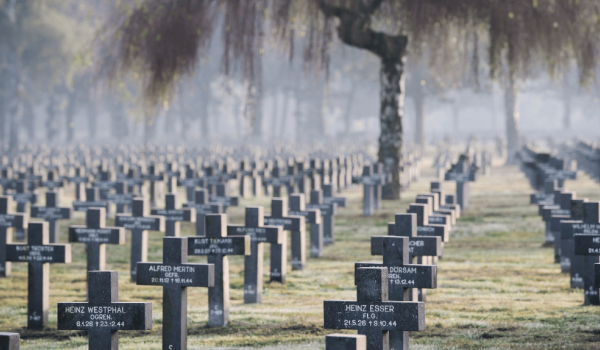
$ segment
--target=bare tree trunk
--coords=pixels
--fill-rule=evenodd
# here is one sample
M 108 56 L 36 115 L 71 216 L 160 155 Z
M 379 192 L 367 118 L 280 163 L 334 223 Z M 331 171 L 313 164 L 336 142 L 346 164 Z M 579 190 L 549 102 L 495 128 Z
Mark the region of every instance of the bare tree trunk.
M 518 125 L 519 114 L 518 109 L 518 90 L 516 84 L 516 79 L 513 74 L 509 74 L 509 77 L 505 87 L 505 94 L 504 98 L 505 102 L 506 129 L 507 149 L 508 152 L 507 157 L 507 164 L 514 164 L 516 160 L 516 154 L 520 148 L 520 135 Z
M 392 174 L 392 182 L 384 187 L 383 196 L 387 199 L 399 199 L 401 191 L 400 175 L 402 160 L 401 148 L 402 146 L 402 122 L 404 110 L 404 99 L 405 95 L 404 82 L 404 62 L 400 57 L 397 61 L 386 60 L 382 60 L 380 75 L 381 100 L 380 105 L 380 121 L 381 133 L 379 139 L 379 148 L 378 157 L 380 162 L 384 164 L 386 170 Z
M 97 133 L 97 112 L 98 114 L 97 105 L 97 97 L 98 99 L 97 90 L 95 87 L 90 87 L 88 94 L 87 108 L 88 120 L 88 136 L 89 140 L 95 140 Z
M 180 136 L 180 141 L 185 141 L 187 138 L 187 134 L 189 127 L 189 118 L 185 104 L 184 97 L 183 93 L 180 93 L 178 97 L 179 97 L 179 109 L 181 125 Z
M 296 133 L 295 137 L 297 143 L 301 142 L 303 132 L 302 131 L 302 111 L 301 92 L 299 87 L 294 88 L 295 103 L 295 110 L 294 114 L 296 125 Z
M 52 143 L 58 135 L 57 107 L 57 99 L 56 92 L 52 91 L 50 94 L 46 110 L 47 114 L 46 125 L 46 139 L 48 143 Z
M 23 124 L 27 133 L 28 140 L 35 140 L 35 114 L 33 109 L 33 105 L 29 99 L 23 101 Z
M 68 99 L 67 106 L 65 112 L 66 129 L 67 131 L 66 139 L 67 143 L 72 143 L 74 139 L 74 134 L 75 126 L 74 122 L 75 108 L 77 94 L 76 93 L 76 87 L 72 87 L 73 90 L 68 92 Z
M 15 91 L 16 94 L 14 100 L 8 101 L 9 105 L 10 128 L 9 133 L 9 152 L 15 152 L 18 150 L 19 142 L 19 126 L 22 118 L 23 110 L 23 103 L 22 99 L 23 91 L 23 87 L 19 80 L 19 76 L 17 71 L 17 73 L 15 81 L 16 82 Z
M 572 109 L 571 100 L 571 93 L 569 83 L 569 77 L 566 73 L 563 80 L 563 95 L 564 101 L 563 124 L 563 129 L 568 131 L 571 127 L 571 107 Z
M 277 122 L 279 114 L 279 97 L 277 91 L 278 90 L 275 90 L 272 95 L 272 99 L 273 99 L 272 103 L 271 124 L 271 128 L 270 132 L 271 138 L 276 138 L 277 136 L 276 132 L 277 128 Z
M 280 137 L 284 137 L 286 129 L 286 124 L 288 116 L 289 111 L 288 110 L 290 97 L 289 95 L 289 91 L 284 89 L 283 92 L 283 106 L 281 115 L 280 132 Z
M 209 127 L 209 114 L 210 94 L 210 90 L 205 89 L 201 89 L 200 94 L 200 110 L 199 108 L 200 116 L 200 126 L 201 130 L 200 130 L 202 137 L 205 141 L 209 139 L 210 132 Z
M 356 89 L 356 84 L 353 79 L 350 80 L 352 81 L 346 102 L 344 117 L 345 129 L 346 138 L 350 135 L 352 127 L 352 111 L 351 109 Z
M 414 99 L 415 111 L 415 142 L 423 151 L 425 147 L 424 121 L 424 111 L 425 97 L 422 93 L 422 91 L 415 91 Z M 419 90 L 421 89 L 420 84 L 418 89 Z

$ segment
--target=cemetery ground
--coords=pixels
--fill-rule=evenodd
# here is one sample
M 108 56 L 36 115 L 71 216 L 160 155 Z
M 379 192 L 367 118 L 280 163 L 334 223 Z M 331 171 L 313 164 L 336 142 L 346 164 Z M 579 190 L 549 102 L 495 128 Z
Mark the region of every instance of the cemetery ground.
M 552 247 L 544 247 L 543 222 L 537 214 L 537 206 L 529 205 L 529 194 L 533 192 L 522 173 L 516 167 L 492 168 L 492 174 L 472 184 L 470 206 L 454 227 L 438 266 L 438 289 L 427 291 L 426 314 L 426 332 L 410 332 L 411 349 L 596 349 L 600 347 L 600 307 L 583 306 L 583 291 L 569 289 L 569 279 L 554 262 Z M 231 290 L 230 325 L 225 328 L 208 328 L 207 290 L 203 288 L 188 288 L 188 341 L 190 349 L 264 348 L 269 349 L 324 349 L 324 335 L 341 331 L 323 329 L 323 300 L 337 299 L 356 300 L 353 272 L 355 262 L 381 261 L 381 257 L 370 257 L 370 236 L 385 235 L 395 213 L 403 213 L 417 193 L 427 192 L 433 173 L 426 166 L 423 177 L 404 193 L 401 202 L 384 201 L 383 208 L 367 219 L 362 216 L 362 190 L 358 185 L 342 194 L 349 198 L 349 207 L 340 209 L 336 219 L 336 244 L 325 247 L 323 259 L 308 259 L 305 271 L 292 271 L 288 263 L 287 284 L 268 283 L 269 246 L 265 247 L 265 284 L 262 304 L 243 305 L 243 257 L 229 256 Z M 56 307 L 58 302 L 86 301 L 84 244 L 72 244 L 73 263 L 50 265 L 50 326 L 42 331 L 26 330 L 27 264 L 14 263 L 12 276 L 0 281 L 0 330 L 21 333 L 22 349 L 87 349 L 87 332 L 56 331 Z M 119 300 L 123 302 L 153 302 L 153 326 L 152 331 L 122 331 L 119 336 L 121 349 L 161 349 L 162 287 L 137 286 L 129 282 L 129 246 L 107 245 L 107 270 L 119 270 Z M 600 187 L 581 172 L 579 180 L 567 182 L 566 187 L 577 192 L 577 197 L 597 200 L 600 196 Z M 148 261 L 162 262 L 162 235 L 150 231 Z M 74 219 L 60 222 L 60 240 L 67 243 L 67 227 L 72 224 L 84 224 L 83 213 L 74 213 Z M 230 223 L 243 223 L 244 207 L 233 207 L 228 210 Z M 244 199 L 242 205 L 264 205 L 266 213 L 270 212 L 270 198 Z M 182 223 L 182 236 L 193 235 L 193 224 Z M 454 185 L 446 181 L 443 189 L 452 194 Z M 205 258 L 190 257 L 190 262 L 206 262 Z

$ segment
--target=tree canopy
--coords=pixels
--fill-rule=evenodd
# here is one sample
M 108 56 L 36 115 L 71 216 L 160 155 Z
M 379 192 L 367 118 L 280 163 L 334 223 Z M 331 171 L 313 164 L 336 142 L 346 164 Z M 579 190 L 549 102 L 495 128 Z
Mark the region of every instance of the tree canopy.
M 600 23 L 600 3 L 596 0 L 387 0 L 208 0 L 186 1 L 143 0 L 125 3 L 115 11 L 101 33 L 103 38 L 112 43 L 104 65 L 110 76 L 115 77 L 126 71 L 134 70 L 143 77 L 145 98 L 155 102 L 168 96 L 178 77 L 194 70 L 198 57 L 213 38 L 219 37 L 224 45 L 222 68 L 226 72 L 239 67 L 249 79 L 254 76 L 256 59 L 268 43 L 275 42 L 292 57 L 294 49 L 294 35 L 303 36 L 303 58 L 311 67 L 327 69 L 329 44 L 335 40 L 366 49 L 384 58 L 386 53 L 374 47 L 374 43 L 394 37 L 399 40 L 394 45 L 408 44 L 408 50 L 416 54 L 429 49 L 429 65 L 442 66 L 452 57 L 465 52 L 474 45 L 473 34 L 481 35 L 488 44 L 489 73 L 495 78 L 507 73 L 518 76 L 526 75 L 533 65 L 541 63 L 552 73 L 558 72 L 574 60 L 579 67 L 581 81 L 588 81 L 594 77 L 594 68 L 598 62 Z M 352 26 L 343 26 L 347 20 Z

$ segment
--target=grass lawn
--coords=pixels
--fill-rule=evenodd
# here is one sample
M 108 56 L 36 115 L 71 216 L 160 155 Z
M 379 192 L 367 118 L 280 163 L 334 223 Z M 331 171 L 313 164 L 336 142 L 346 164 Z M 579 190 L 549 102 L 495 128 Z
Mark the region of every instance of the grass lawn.
M 553 264 L 553 248 L 544 248 L 543 224 L 534 205 L 529 205 L 530 185 L 516 167 L 492 168 L 492 176 L 480 178 L 472 187 L 469 207 L 454 227 L 438 268 L 438 289 L 428 290 L 426 306 L 426 331 L 411 333 L 411 349 L 600 349 L 600 307 L 583 305 L 583 291 L 569 289 L 569 276 L 560 272 L 559 264 Z M 309 259 L 305 271 L 292 271 L 289 264 L 286 285 L 265 283 L 262 305 L 243 305 L 243 257 L 230 257 L 231 306 L 229 327 L 224 328 L 207 328 L 207 289 L 188 288 L 188 341 L 190 349 L 262 348 L 267 349 L 324 349 L 324 335 L 340 331 L 323 329 L 322 300 L 335 299 L 355 300 L 356 294 L 353 277 L 354 261 L 381 261 L 381 257 L 370 257 L 370 236 L 385 234 L 394 214 L 404 212 L 417 193 L 428 191 L 433 172 L 426 170 L 422 179 L 405 192 L 401 201 L 384 201 L 384 208 L 368 219 L 362 216 L 362 190 L 357 186 L 343 193 L 349 200 L 349 207 L 340 209 L 336 221 L 336 244 L 326 247 L 323 259 Z M 72 244 L 72 264 L 52 264 L 50 270 L 50 311 L 48 328 L 42 331 L 26 330 L 27 264 L 14 264 L 12 277 L 0 279 L 0 331 L 21 332 L 22 349 L 88 349 L 86 332 L 56 331 L 56 303 L 61 302 L 85 301 L 85 258 L 83 244 Z M 162 287 L 137 286 L 129 282 L 129 246 L 107 245 L 107 269 L 119 271 L 119 298 L 124 302 L 149 301 L 153 303 L 153 329 L 149 331 L 120 331 L 120 349 L 161 349 Z M 581 173 L 580 180 L 567 182 L 567 188 L 576 191 L 578 198 L 600 199 L 600 186 Z M 162 261 L 162 235 L 150 231 L 148 261 Z M 73 220 L 61 222 L 61 242 L 67 242 L 67 225 L 84 223 L 83 213 L 76 213 Z M 244 209 L 229 208 L 230 223 L 243 223 Z M 244 205 L 264 205 L 269 213 L 270 199 L 264 198 L 242 200 Z M 182 235 L 194 235 L 193 224 L 182 224 Z M 268 246 L 265 250 L 265 273 L 268 273 Z M 446 182 L 445 192 L 454 191 L 454 184 Z M 205 262 L 205 258 L 190 257 L 190 262 Z

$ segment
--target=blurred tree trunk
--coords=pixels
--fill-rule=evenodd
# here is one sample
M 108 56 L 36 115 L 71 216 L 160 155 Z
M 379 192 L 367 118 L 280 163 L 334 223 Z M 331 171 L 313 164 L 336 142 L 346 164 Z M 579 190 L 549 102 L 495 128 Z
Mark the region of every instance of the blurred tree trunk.
M 452 105 L 453 121 L 453 131 L 455 135 L 458 133 L 459 127 L 459 122 L 460 110 L 458 102 L 455 100 Z
M 273 98 L 272 104 L 271 123 L 271 127 L 270 134 L 273 139 L 277 137 L 277 121 L 279 118 L 279 97 L 277 91 L 278 90 L 275 90 L 272 95 L 272 100 Z
M 27 133 L 27 138 L 31 141 L 35 139 L 35 118 L 34 107 L 30 99 L 23 99 L 23 124 L 25 129 Z
M 505 86 L 505 94 L 504 99 L 505 105 L 506 127 L 507 151 L 508 151 L 507 158 L 507 164 L 514 164 L 516 160 L 516 154 L 520 148 L 520 135 L 518 125 L 519 116 L 518 105 L 518 90 L 516 84 L 516 76 L 511 72 L 508 77 Z
M 48 143 L 52 143 L 57 136 L 58 132 L 57 107 L 57 98 L 58 100 L 57 92 L 53 90 L 50 93 L 46 110 L 47 117 L 46 122 L 46 139 Z
M 346 137 L 349 137 L 352 127 L 352 102 L 353 102 L 356 89 L 356 84 L 354 80 L 355 79 L 351 79 L 350 90 L 347 97 L 345 109 L 344 116 L 345 131 Z
M 288 89 L 284 89 L 283 92 L 283 105 L 282 109 L 279 135 L 282 139 L 285 135 L 287 118 L 288 119 L 289 117 L 289 102 L 290 98 Z
M 563 124 L 563 129 L 568 131 L 571 127 L 571 114 L 572 106 L 571 101 L 572 97 L 569 82 L 569 75 L 565 73 L 563 80 L 563 95 L 564 101 Z
M 121 100 L 119 95 L 115 93 L 112 98 L 111 111 L 110 109 L 111 123 L 111 134 L 112 138 L 122 141 L 127 137 L 129 133 L 129 129 L 127 121 L 127 117 L 125 111 L 125 106 Z
M 74 120 L 76 105 L 77 92 L 77 87 L 73 86 L 67 93 L 67 104 L 65 112 L 65 118 L 67 134 L 67 140 L 66 138 L 67 143 L 72 143 L 74 139 L 74 133 L 75 127 Z
M 210 138 L 209 121 L 209 115 L 210 93 L 210 89 L 201 89 L 200 94 L 200 107 L 199 111 L 200 117 L 200 130 L 203 140 L 206 141 Z
M 189 123 L 189 118 L 185 104 L 184 96 L 182 92 L 181 92 L 178 97 L 179 97 L 179 109 L 181 125 L 180 136 L 180 141 L 185 141 L 187 138 L 187 134 L 189 127 L 190 121 Z
M 424 119 L 425 98 L 419 83 L 419 86 L 414 93 L 415 117 L 415 144 L 421 148 L 421 151 L 425 149 Z
M 302 119 L 302 97 L 301 90 L 299 86 L 300 82 L 299 81 L 297 86 L 292 90 L 295 100 L 295 104 L 294 117 L 296 125 L 295 126 L 296 132 L 295 134 L 296 142 L 299 143 L 302 141 L 302 124 L 303 126 Z
M 87 106 L 88 122 L 88 136 L 89 140 L 95 140 L 97 133 L 97 119 L 98 115 L 97 102 L 98 95 L 97 94 L 97 89 L 94 87 L 90 87 L 88 94 Z

